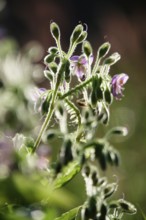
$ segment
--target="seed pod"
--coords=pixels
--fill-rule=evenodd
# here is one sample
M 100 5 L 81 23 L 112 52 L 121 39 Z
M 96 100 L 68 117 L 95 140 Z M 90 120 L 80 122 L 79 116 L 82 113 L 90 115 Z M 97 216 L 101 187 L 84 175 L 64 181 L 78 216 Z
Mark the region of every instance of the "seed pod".
M 71 36 L 70 40 L 71 44 L 73 44 L 78 40 L 81 35 L 83 31 L 83 26 L 80 24 L 76 26 Z
M 60 37 L 60 30 L 58 25 L 54 22 L 52 22 L 50 26 L 50 30 L 53 37 L 54 38 L 56 39 L 54 40 L 58 40 Z
M 110 46 L 109 42 L 107 42 L 103 44 L 99 47 L 98 51 L 98 55 L 99 59 L 105 57 L 108 52 L 109 52 L 111 45 Z
M 122 210 L 122 212 L 124 212 L 128 214 L 132 214 L 131 215 L 136 213 L 137 211 L 137 210 L 134 205 L 128 202 L 123 199 L 119 199 L 121 200 L 118 200 L 118 202 Z
M 91 45 L 88 41 L 84 41 L 82 47 L 83 52 L 88 58 L 92 53 L 92 49 Z

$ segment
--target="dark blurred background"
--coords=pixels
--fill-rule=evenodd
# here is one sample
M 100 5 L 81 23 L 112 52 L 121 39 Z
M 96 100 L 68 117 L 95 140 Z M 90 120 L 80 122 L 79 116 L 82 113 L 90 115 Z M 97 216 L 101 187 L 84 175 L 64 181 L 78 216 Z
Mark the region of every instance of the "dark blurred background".
M 11 37 L 15 39 L 21 48 L 27 43 L 34 40 L 39 42 L 47 52 L 48 47 L 54 45 L 54 41 L 50 34 L 49 25 L 52 20 L 58 23 L 61 29 L 62 37 L 62 42 L 64 49 L 67 49 L 69 42 L 69 37 L 73 28 L 80 22 L 85 23 L 88 27 L 88 39 L 91 43 L 94 49 L 94 54 L 101 43 L 108 41 L 110 42 L 112 46 L 111 52 L 116 51 L 120 53 L 122 58 L 118 64 L 112 69 L 111 74 L 124 72 L 131 76 L 124 92 L 124 98 L 120 101 L 116 101 L 111 108 L 111 122 L 109 126 L 123 125 L 128 127 L 130 133 L 123 143 L 117 140 L 113 140 L 114 144 L 121 153 L 122 159 L 122 164 L 118 171 L 112 170 L 109 175 L 116 173 L 119 179 L 119 196 L 129 200 L 135 204 L 139 210 L 138 215 L 133 217 L 133 219 L 142 219 L 140 209 L 146 213 L 146 109 L 146 34 L 146 3 L 141 1 L 111 0 L 92 0 L 88 1 L 76 0 L 5 0 L 0 0 L 0 38 Z M 67 186 L 82 198 L 80 187 L 73 188 L 74 183 Z

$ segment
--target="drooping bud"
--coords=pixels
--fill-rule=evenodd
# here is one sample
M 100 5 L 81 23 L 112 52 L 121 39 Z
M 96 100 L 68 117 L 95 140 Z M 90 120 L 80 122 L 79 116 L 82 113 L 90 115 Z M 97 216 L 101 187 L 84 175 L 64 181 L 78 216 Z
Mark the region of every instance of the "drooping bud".
M 119 199 L 121 200 L 118 200 L 118 202 L 122 210 L 122 212 L 124 212 L 128 214 L 132 214 L 131 215 L 136 213 L 137 211 L 137 210 L 134 205 L 128 202 L 123 199 Z
M 55 40 L 58 40 L 60 37 L 60 30 L 58 25 L 54 22 L 52 22 L 50 26 L 50 29 L 51 33 Z
M 109 51 L 111 46 L 109 42 L 107 42 L 103 44 L 99 47 L 98 52 L 98 58 L 100 59 L 106 56 Z
M 116 52 L 114 53 L 109 57 L 104 60 L 104 64 L 106 65 L 110 65 L 110 66 L 114 64 L 118 61 L 119 61 L 121 57 L 119 53 Z

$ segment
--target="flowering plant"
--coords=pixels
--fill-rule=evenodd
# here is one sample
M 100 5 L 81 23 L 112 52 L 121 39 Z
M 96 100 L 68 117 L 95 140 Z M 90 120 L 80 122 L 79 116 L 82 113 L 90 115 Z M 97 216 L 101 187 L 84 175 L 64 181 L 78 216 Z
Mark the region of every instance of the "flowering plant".
M 109 183 L 106 177 L 100 177 L 99 170 L 106 170 L 109 165 L 118 166 L 120 162 L 120 153 L 110 144 L 110 138 L 114 135 L 125 136 L 128 130 L 124 127 L 114 127 L 105 134 L 103 138 L 97 137 L 97 131 L 100 125 L 107 125 L 110 119 L 110 107 L 114 99 L 121 99 L 123 95 L 123 87 L 128 79 L 128 75 L 123 73 L 110 76 L 110 68 L 120 59 L 120 55 L 117 53 L 107 56 L 110 49 L 110 43 L 107 42 L 100 46 L 95 57 L 91 45 L 86 39 L 87 33 L 82 24 L 76 26 L 71 35 L 69 48 L 66 53 L 62 49 L 60 39 L 60 29 L 56 23 L 52 22 L 50 26 L 51 33 L 56 42 L 56 46 L 48 48 L 48 53 L 44 60 L 46 67 L 43 74 L 50 83 L 50 89 L 48 90 L 43 88 L 35 90 L 33 97 L 35 109 L 41 114 L 44 119 L 42 126 L 39 132 L 35 129 L 33 136 L 26 137 L 19 133 L 12 139 L 14 148 L 12 152 L 13 156 L 13 160 L 7 168 L 7 174 L 0 185 L 3 186 L 11 181 L 11 186 L 14 191 L 15 202 L 16 206 L 11 205 L 14 212 L 15 219 L 22 217 L 22 212 L 24 219 L 36 219 L 75 220 L 121 220 L 124 214 L 136 214 L 136 209 L 134 205 L 122 198 L 113 200 L 109 198 L 116 192 L 118 186 L 117 181 Z M 62 214 L 58 218 L 58 213 L 52 214 L 52 205 L 66 206 L 68 209 L 68 204 L 62 200 L 67 195 L 60 190 L 65 184 L 73 179 L 79 173 L 84 180 L 86 191 L 86 199 L 84 203 Z M 49 146 L 52 145 L 52 152 L 55 147 L 54 140 L 59 140 L 59 150 L 55 159 L 51 158 L 51 154 Z M 82 54 L 79 56 L 74 54 L 76 47 L 82 43 Z M 5 201 L 11 204 L 10 198 L 7 200 L 3 195 Z M 26 204 L 29 205 L 29 211 L 26 211 Z M 6 216 L 3 211 L 2 216 Z M 36 135 L 36 141 L 33 140 Z M 21 205 L 21 210 L 18 204 Z

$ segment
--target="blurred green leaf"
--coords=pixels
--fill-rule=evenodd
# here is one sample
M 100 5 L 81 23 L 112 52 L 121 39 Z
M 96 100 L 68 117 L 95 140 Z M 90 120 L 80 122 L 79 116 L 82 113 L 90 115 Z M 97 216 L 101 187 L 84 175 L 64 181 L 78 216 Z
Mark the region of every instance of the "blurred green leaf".
M 58 175 L 54 182 L 54 185 L 55 189 L 56 189 L 62 186 L 72 179 L 75 175 L 79 173 L 81 168 L 78 162 L 76 161 L 69 163 L 63 170 L 61 174 Z
M 74 220 L 81 206 L 77 207 L 65 213 L 60 217 L 55 219 L 56 220 Z

